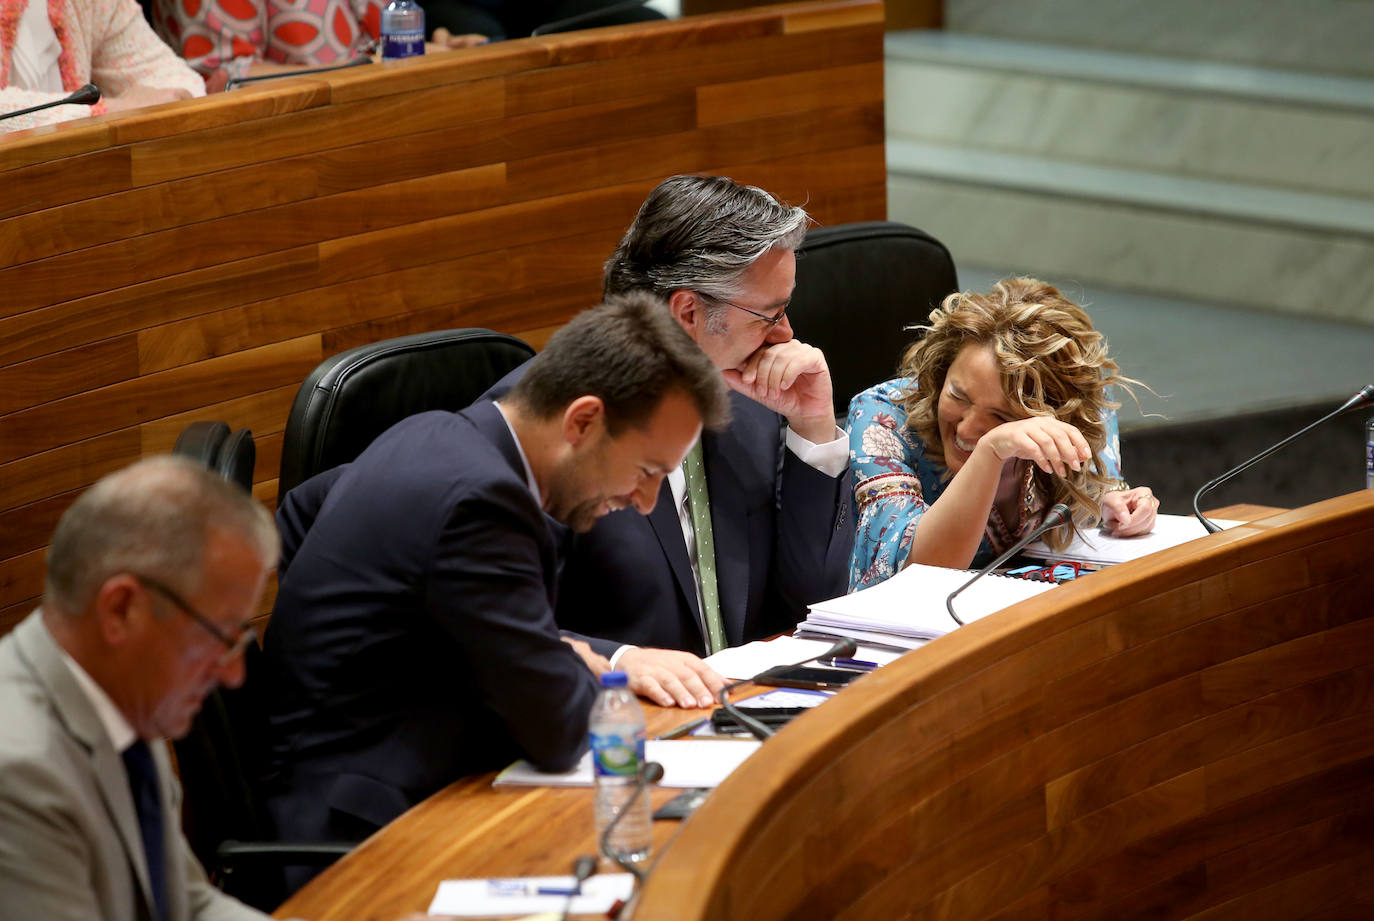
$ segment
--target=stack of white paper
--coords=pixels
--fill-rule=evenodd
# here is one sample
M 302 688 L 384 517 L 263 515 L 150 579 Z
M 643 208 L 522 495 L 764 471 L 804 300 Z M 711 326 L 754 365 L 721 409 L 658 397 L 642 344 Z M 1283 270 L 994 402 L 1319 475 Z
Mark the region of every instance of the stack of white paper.
M 812 635 L 851 637 L 862 642 L 882 644 L 902 648 L 914 648 L 926 641 L 943 635 L 958 626 L 946 609 L 945 598 L 973 577 L 968 571 L 911 564 L 886 581 L 860 591 L 811 606 L 806 620 L 798 626 L 798 632 Z M 976 582 L 955 599 L 955 609 L 961 619 L 967 623 L 1053 588 L 1055 584 L 998 576 L 988 576 Z
M 1208 533 L 1199 521 L 1192 516 L 1158 515 L 1152 531 L 1147 534 L 1125 538 L 1114 537 L 1097 529 L 1078 535 L 1063 551 L 1055 551 L 1042 541 L 1033 542 L 1024 551 L 1027 556 L 1050 561 L 1069 561 L 1102 565 L 1109 565 L 1129 561 L 1193 540 L 1205 537 Z M 1224 529 L 1236 526 L 1244 522 L 1225 520 L 1213 522 Z
M 550 876 L 495 879 L 442 880 L 428 911 L 430 915 L 465 918 L 502 917 L 540 912 L 560 913 L 568 899 L 567 892 L 575 882 L 572 876 Z M 572 897 L 569 914 L 603 916 L 619 901 L 627 900 L 633 891 L 633 876 L 627 873 L 593 875 L 582 884 L 580 893 Z
M 659 786 L 677 788 L 715 787 L 758 748 L 761 743 L 754 741 L 685 740 L 651 740 L 646 743 L 646 760 L 659 762 L 665 770 Z M 593 782 L 590 753 L 586 753 L 572 771 L 558 774 L 540 772 L 526 761 L 517 761 L 498 774 L 492 786 L 591 786 Z

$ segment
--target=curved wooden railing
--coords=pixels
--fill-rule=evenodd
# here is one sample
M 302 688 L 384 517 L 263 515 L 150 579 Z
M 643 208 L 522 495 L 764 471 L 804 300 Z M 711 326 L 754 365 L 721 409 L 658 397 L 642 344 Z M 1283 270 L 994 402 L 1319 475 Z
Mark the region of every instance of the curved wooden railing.
M 865 679 L 773 739 L 717 790 L 670 844 L 640 899 L 635 921 L 858 919 L 1273 919 L 1374 917 L 1374 565 L 1374 490 L 1276 516 L 1086 578 L 969 625 Z
M 808 207 L 823 224 L 885 217 L 881 5 L 877 0 L 826 0 L 514 42 L 261 85 L 228 94 L 0 136 L 0 633 L 29 611 L 41 591 L 44 547 L 59 515 L 85 486 L 145 453 L 169 449 L 186 422 L 213 417 L 253 429 L 259 452 L 256 494 L 273 504 L 283 425 L 296 386 L 323 357 L 369 341 L 436 328 L 486 326 L 540 343 L 573 313 L 597 302 L 603 264 L 652 185 L 673 172 L 721 172 Z

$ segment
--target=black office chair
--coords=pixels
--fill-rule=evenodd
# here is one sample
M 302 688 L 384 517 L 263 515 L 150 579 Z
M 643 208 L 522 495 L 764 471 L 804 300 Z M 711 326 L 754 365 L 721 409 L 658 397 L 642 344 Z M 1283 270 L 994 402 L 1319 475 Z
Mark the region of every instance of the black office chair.
M 403 418 L 435 408 L 454 411 L 467 407 L 499 379 L 534 355 L 532 347 L 513 336 L 477 328 L 430 332 L 387 340 L 346 351 L 324 361 L 306 378 L 297 393 L 285 428 L 278 501 L 307 478 L 356 458 L 378 435 Z
M 217 689 L 208 695 L 188 734 L 174 743 L 180 777 L 186 801 L 186 835 L 195 853 L 220 888 L 263 911 L 272 911 L 287 895 L 281 868 L 290 865 L 327 865 L 352 848 L 352 843 L 294 844 L 274 841 L 273 825 L 257 792 L 259 769 L 265 754 L 261 749 L 265 717 L 258 682 L 251 679 L 261 652 L 253 643 L 243 653 L 247 680 L 238 689 Z M 192 422 L 180 433 L 172 453 L 194 460 L 250 491 L 255 467 L 255 446 L 249 429 L 232 430 L 224 421 Z
M 938 240 L 911 226 L 894 222 L 866 222 L 811 229 L 798 251 L 796 288 L 787 314 L 799 338 L 823 350 L 831 372 L 837 420 L 844 418 L 850 399 L 867 388 L 895 376 L 901 355 L 915 337 L 906 328 L 926 321 L 932 308 L 958 288 L 957 274 L 950 253 Z
M 232 431 L 226 423 L 219 421 L 201 421 L 188 424 L 179 435 L 172 453 L 197 461 L 230 482 L 235 482 L 251 492 L 256 459 L 256 450 L 251 431 L 247 428 Z

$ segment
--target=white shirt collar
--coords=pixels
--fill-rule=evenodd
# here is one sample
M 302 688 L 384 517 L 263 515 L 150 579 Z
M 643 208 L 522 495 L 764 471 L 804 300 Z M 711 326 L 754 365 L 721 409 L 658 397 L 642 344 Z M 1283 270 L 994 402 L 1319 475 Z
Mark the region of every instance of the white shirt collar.
M 540 490 L 520 441 L 503 408 L 499 402 L 493 401 L 494 405 L 500 414 L 508 429 L 515 445 L 525 473 L 527 485 L 537 504 L 542 508 L 543 501 Z
M 82 668 L 78 662 L 59 646 L 62 658 L 81 689 L 89 701 L 115 750 L 121 753 L 137 740 L 137 733 L 101 686 Z

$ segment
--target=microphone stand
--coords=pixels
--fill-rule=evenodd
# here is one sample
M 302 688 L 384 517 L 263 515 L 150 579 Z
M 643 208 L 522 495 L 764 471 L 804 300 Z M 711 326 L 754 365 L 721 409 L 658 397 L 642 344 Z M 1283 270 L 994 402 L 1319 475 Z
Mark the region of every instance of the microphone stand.
M 1209 533 L 1214 533 L 1222 529 L 1200 511 L 1200 499 L 1206 493 L 1281 449 L 1313 429 L 1338 416 L 1349 411 L 1362 408 L 1374 401 L 1374 385 L 1367 385 L 1336 409 L 1257 455 L 1203 485 L 1193 496 L 1193 510 L 1195 516 Z
M 67 104 L 86 105 L 94 105 L 100 101 L 102 94 L 100 89 L 94 83 L 88 83 L 64 98 L 29 107 L 0 115 L 0 121 L 32 113 Z
M 321 67 L 232 78 L 225 84 L 225 92 L 246 84 L 335 71 L 371 64 L 373 59 L 365 55 L 360 55 L 343 64 Z
M 743 709 L 737 707 L 729 701 L 729 692 L 754 680 L 765 673 L 760 673 L 752 678 L 734 682 L 723 687 L 718 695 L 719 705 L 759 741 L 764 741 L 776 734 L 774 730 L 753 717 L 747 715 Z M 852 657 L 857 649 L 857 642 L 850 637 L 834 644 L 827 650 L 785 667 L 794 668 L 823 658 Z
M 1018 541 L 1009 549 L 975 574 L 966 582 L 946 597 L 947 610 L 952 619 L 961 627 L 966 623 L 955 613 L 953 599 L 974 583 L 1006 562 L 1043 534 L 1069 519 L 1069 509 L 1065 503 L 1058 503 L 1049 510 L 1041 524 Z
M 645 875 L 643 870 L 634 864 L 622 859 L 620 855 L 610 849 L 610 837 L 626 814 L 631 810 L 648 787 L 663 777 L 663 766 L 657 762 L 650 761 L 644 763 L 637 779 L 635 788 L 630 797 L 605 828 L 599 842 L 599 849 L 602 855 L 609 859 L 634 876 L 636 889 L 643 884 Z
M 582 884 L 594 873 L 596 865 L 595 858 L 585 855 L 577 857 L 574 864 L 574 881 L 560 915 L 560 921 L 566 921 L 574 898 L 581 893 Z

